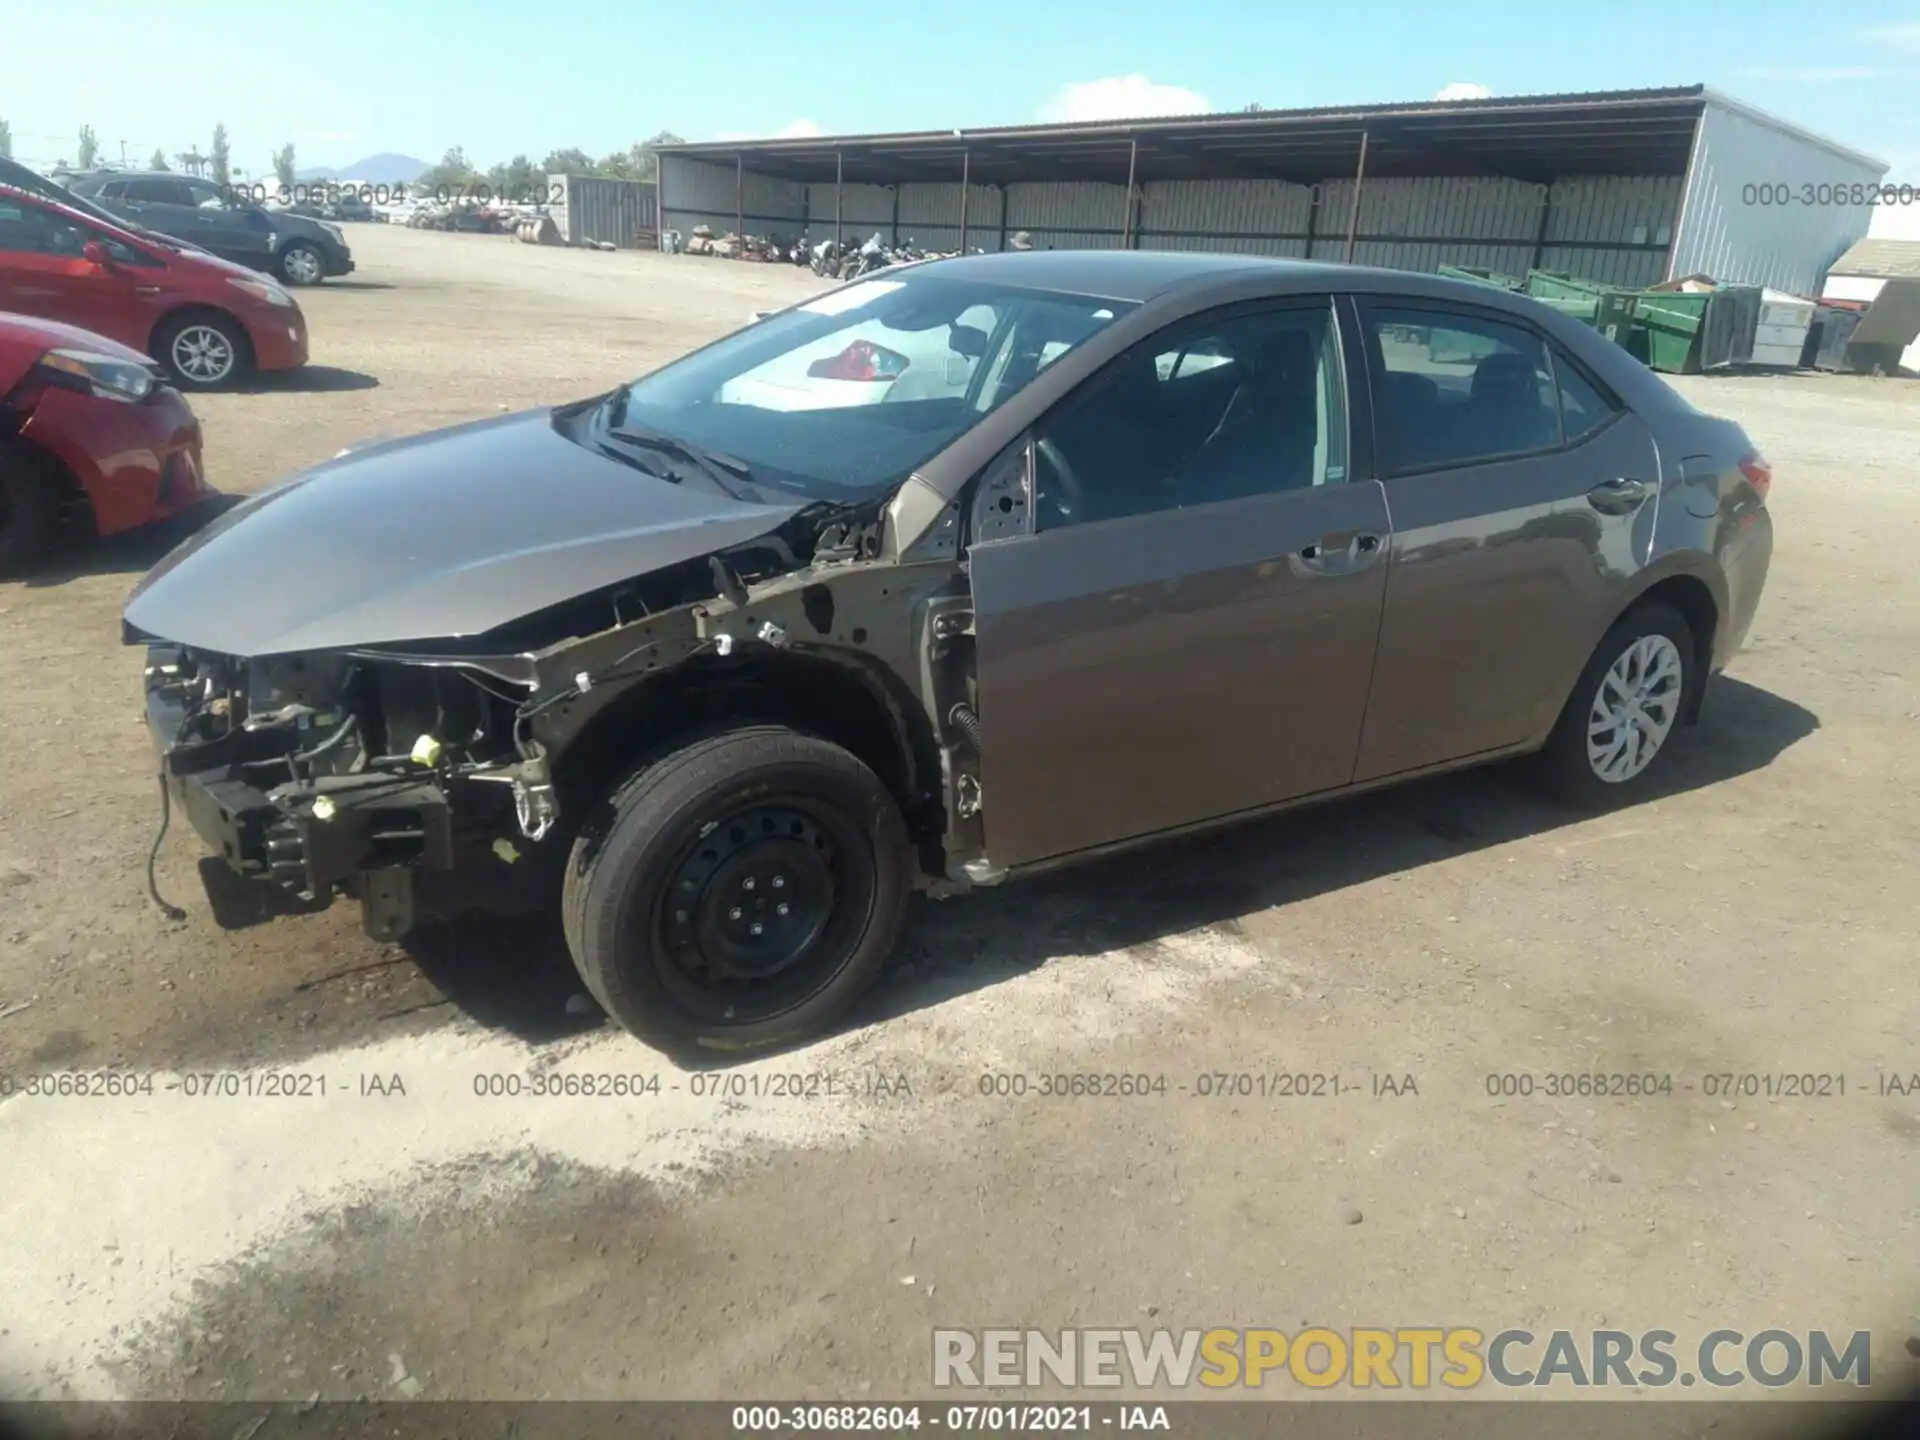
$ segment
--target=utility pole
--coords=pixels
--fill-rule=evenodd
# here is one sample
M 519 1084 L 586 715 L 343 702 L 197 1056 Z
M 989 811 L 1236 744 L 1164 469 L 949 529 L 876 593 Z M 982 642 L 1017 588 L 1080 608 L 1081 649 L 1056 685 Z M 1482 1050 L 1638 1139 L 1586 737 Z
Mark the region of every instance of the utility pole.
M 124 169 L 127 165 L 127 152 L 128 142 L 123 139 L 119 142 L 120 148 L 120 153 L 121 167 Z

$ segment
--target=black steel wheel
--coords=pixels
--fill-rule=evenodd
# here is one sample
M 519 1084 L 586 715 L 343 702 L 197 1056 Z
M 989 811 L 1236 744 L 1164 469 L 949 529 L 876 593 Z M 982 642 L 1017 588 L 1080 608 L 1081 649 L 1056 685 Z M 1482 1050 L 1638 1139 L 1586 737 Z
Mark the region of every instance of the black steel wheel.
M 909 845 L 894 800 L 870 768 L 839 746 L 783 727 L 750 726 L 696 739 L 637 770 L 581 830 L 568 871 L 562 908 L 569 945 L 589 989 L 614 1018 L 634 1033 L 664 1045 L 744 1049 L 784 1043 L 817 1031 L 839 1016 L 877 975 L 897 936 L 910 886 Z

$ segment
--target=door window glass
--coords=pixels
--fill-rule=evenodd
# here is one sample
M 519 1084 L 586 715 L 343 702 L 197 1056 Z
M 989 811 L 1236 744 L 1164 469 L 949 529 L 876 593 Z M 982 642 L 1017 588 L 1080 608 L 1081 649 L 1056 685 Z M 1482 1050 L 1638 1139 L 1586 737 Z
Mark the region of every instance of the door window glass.
M 193 203 L 185 183 L 178 180 L 156 177 L 126 181 L 125 198 L 132 202 L 189 205 Z
M 197 208 L 213 210 L 224 210 L 229 208 L 226 197 L 219 188 L 209 183 L 196 181 L 181 182 L 188 192 L 188 202 Z
M 1597 429 L 1618 412 L 1619 406 L 1611 397 L 1603 393 L 1556 350 L 1552 356 L 1565 442 L 1571 446 Z
M 1558 446 L 1561 440 L 1557 392 L 1542 340 L 1524 327 L 1464 313 L 1397 307 L 1370 307 L 1368 321 L 1378 345 L 1382 371 L 1376 401 L 1376 431 L 1386 472 L 1397 473 L 1478 463 L 1500 457 Z
M 0 251 L 63 256 L 79 256 L 89 235 L 84 229 L 53 212 L 0 197 Z
M 1183 322 L 1117 360 L 1053 413 L 1040 430 L 1036 450 L 1036 512 L 1041 530 L 1345 481 L 1346 420 L 1337 333 L 1330 308 L 1302 307 Z

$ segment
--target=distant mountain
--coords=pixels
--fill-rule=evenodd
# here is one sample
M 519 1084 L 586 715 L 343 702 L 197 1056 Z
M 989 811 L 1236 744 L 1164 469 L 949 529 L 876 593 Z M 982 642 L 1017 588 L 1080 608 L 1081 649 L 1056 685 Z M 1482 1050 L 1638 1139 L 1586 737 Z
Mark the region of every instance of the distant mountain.
M 315 167 L 295 170 L 296 179 L 301 182 L 327 181 L 345 177 L 372 184 L 411 184 L 430 168 L 428 162 L 404 155 L 384 152 L 343 167 Z

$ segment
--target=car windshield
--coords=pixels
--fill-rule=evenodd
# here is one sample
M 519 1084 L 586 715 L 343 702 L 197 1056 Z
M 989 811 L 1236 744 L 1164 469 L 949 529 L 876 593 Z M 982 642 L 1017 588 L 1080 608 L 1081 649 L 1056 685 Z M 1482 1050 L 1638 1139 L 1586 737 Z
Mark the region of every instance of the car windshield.
M 705 451 L 718 452 L 750 469 L 752 482 L 830 502 L 854 502 L 892 486 L 1029 383 L 1039 372 L 1134 307 L 1103 298 L 954 280 L 932 273 L 875 278 L 837 289 L 734 334 L 616 392 L 598 416 L 604 430 L 663 434 Z

